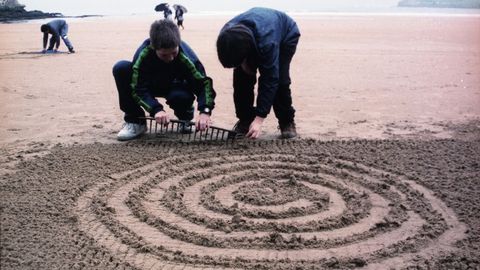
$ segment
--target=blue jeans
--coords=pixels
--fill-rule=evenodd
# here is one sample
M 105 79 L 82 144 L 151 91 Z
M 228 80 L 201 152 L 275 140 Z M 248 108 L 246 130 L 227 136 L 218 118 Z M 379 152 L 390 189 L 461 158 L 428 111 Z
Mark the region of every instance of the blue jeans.
M 116 63 L 113 68 L 113 75 L 116 83 L 119 99 L 120 109 L 125 113 L 124 118 L 125 122 L 143 124 L 146 120 L 138 118 L 145 117 L 145 113 L 139 104 L 136 103 L 132 96 L 131 82 L 133 70 L 133 62 L 123 60 Z M 168 89 L 154 89 L 153 96 L 166 98 L 166 102 L 174 111 L 175 116 L 181 120 L 190 121 L 193 119 L 194 113 L 193 101 L 195 100 L 193 93 L 189 88 L 187 84 L 181 83 L 175 83 Z
M 68 38 L 67 33 L 68 35 L 68 24 L 65 24 L 60 30 L 60 36 L 61 38 L 64 42 L 66 46 L 70 51 L 73 50 L 73 46 L 69 39 Z M 54 48 L 54 46 L 57 40 L 57 37 L 54 35 L 51 36 L 48 50 L 53 50 Z

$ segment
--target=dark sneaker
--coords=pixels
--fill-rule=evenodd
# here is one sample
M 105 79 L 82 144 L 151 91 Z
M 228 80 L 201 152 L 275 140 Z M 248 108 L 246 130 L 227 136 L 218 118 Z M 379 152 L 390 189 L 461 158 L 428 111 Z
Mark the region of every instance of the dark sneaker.
M 286 124 L 280 124 L 279 129 L 280 127 L 281 134 L 281 138 L 284 139 L 290 139 L 296 137 L 297 135 L 295 122 L 293 121 Z
M 243 136 L 247 134 L 249 130 L 250 124 L 251 123 L 244 122 L 239 120 L 234 126 L 233 129 L 233 131 L 237 133 L 237 136 Z
M 73 48 L 69 48 L 69 52 L 71 53 L 75 53 L 75 50 Z
M 180 133 L 185 134 L 189 134 L 193 132 L 193 124 L 189 121 L 185 121 L 184 123 L 180 123 L 179 125 L 179 129 Z

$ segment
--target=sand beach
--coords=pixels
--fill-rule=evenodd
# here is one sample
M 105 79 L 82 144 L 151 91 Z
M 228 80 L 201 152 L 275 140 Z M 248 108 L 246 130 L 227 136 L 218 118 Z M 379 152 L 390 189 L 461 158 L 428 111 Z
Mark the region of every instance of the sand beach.
M 478 269 L 480 254 L 480 184 L 480 16 L 409 15 L 293 14 L 302 34 L 291 68 L 293 101 L 299 138 L 289 141 L 278 140 L 277 122 L 272 112 L 266 120 L 259 141 L 239 141 L 235 145 L 169 142 L 146 136 L 124 144 L 115 138 L 123 122 L 112 72 L 113 65 L 120 60 L 131 60 L 136 49 L 148 35 L 149 26 L 157 16 L 110 16 L 70 20 L 69 36 L 77 53 L 69 55 L 63 43 L 58 54 L 41 54 L 41 20 L 0 25 L 0 154 L 1 248 L 0 265 L 2 269 L 323 269 L 333 268 L 399 269 L 411 267 L 419 269 Z M 213 81 L 217 96 L 212 118 L 214 125 L 230 129 L 236 121 L 232 93 L 232 70 L 224 69 L 217 59 L 215 44 L 219 30 L 230 17 L 225 15 L 186 17 L 182 37 L 196 52 Z M 277 184 L 290 192 L 281 192 L 274 188 Z

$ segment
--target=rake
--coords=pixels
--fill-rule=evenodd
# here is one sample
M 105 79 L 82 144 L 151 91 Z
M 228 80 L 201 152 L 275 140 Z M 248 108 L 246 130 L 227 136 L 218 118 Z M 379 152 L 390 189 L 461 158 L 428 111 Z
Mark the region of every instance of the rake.
M 217 141 L 234 142 L 239 136 L 235 131 L 213 126 L 208 126 L 210 127 L 203 131 L 198 131 L 194 130 L 195 123 L 193 122 L 181 120 L 170 120 L 168 124 L 164 125 L 157 123 L 153 117 L 143 117 L 147 121 L 148 133 L 153 134 L 157 137 L 165 137 L 169 135 L 181 141 Z

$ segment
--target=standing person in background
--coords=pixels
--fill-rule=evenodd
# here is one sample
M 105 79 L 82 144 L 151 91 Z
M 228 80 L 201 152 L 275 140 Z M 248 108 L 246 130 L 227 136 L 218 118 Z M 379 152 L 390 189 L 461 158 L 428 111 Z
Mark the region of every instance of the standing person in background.
M 236 114 L 239 120 L 234 128 L 237 133 L 246 135 L 246 137 L 254 139 L 259 137 L 263 122 L 269 113 L 272 107 L 278 120 L 282 138 L 287 139 L 297 136 L 294 118 L 295 111 L 293 107 L 290 86 L 291 82 L 289 73 L 291 61 L 296 49 L 300 37 L 300 33 L 295 21 L 283 12 L 266 8 L 252 8 L 229 21 L 221 30 L 217 40 L 217 51 L 220 62 L 226 68 L 234 68 L 233 79 L 233 92 Z M 259 74 L 258 93 L 256 101 L 256 107 L 254 107 L 254 88 L 257 80 L 256 75 L 258 68 Z
M 183 16 L 184 12 L 181 8 L 177 8 L 175 11 L 175 18 L 177 21 L 177 25 L 180 29 L 181 26 L 183 31 L 184 28 L 183 23 L 184 19 Z
M 164 10 L 164 18 L 168 20 L 172 20 L 172 14 L 173 14 L 172 10 L 171 10 L 169 5 L 166 5 L 166 8 Z
M 48 49 L 49 51 L 54 50 L 54 52 L 57 52 L 60 45 L 60 39 L 61 37 L 70 53 L 75 53 L 73 46 L 67 36 L 68 32 L 68 25 L 65 20 L 61 19 L 56 19 L 58 20 L 53 20 L 46 24 L 41 25 L 41 32 L 43 32 L 43 48 L 42 52 L 45 53 L 47 52 L 47 47 L 48 35 L 51 34 L 50 43 Z

